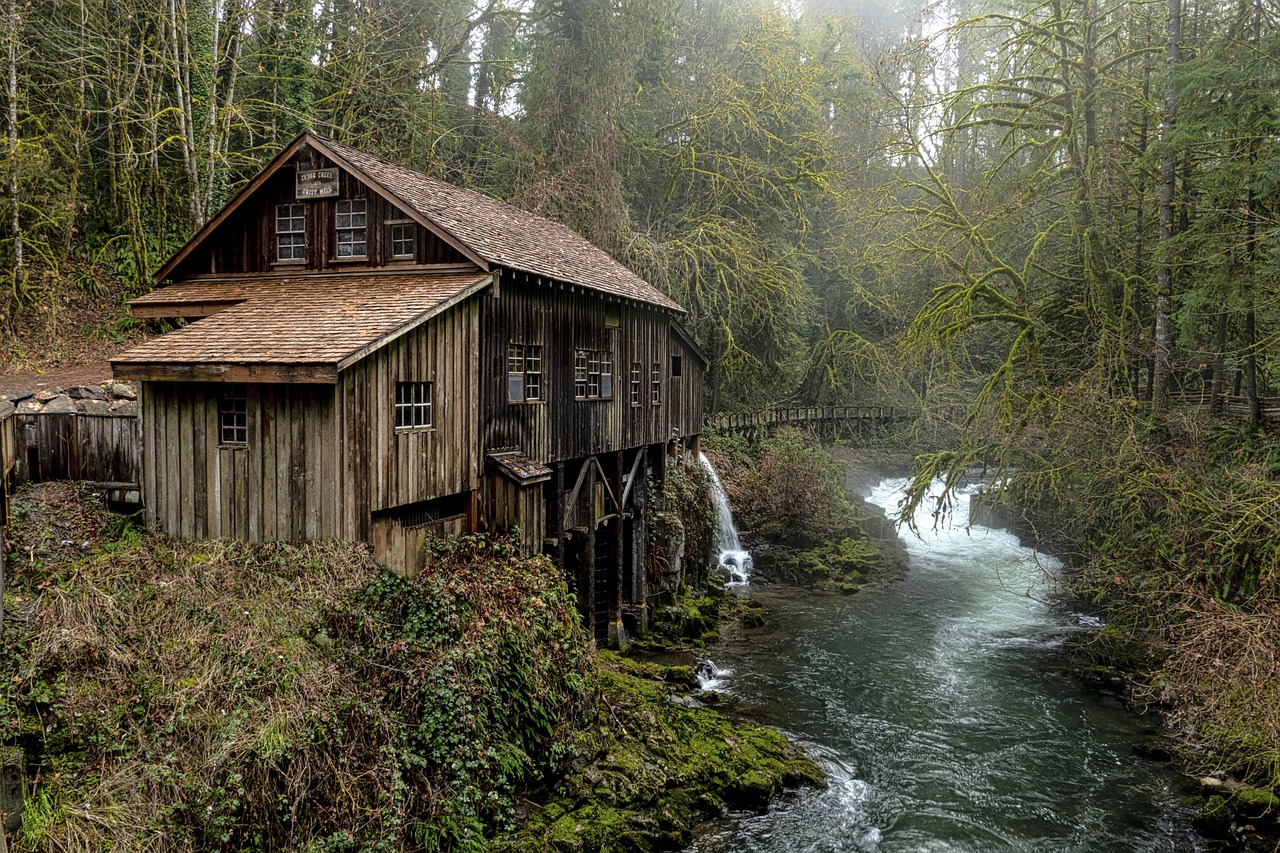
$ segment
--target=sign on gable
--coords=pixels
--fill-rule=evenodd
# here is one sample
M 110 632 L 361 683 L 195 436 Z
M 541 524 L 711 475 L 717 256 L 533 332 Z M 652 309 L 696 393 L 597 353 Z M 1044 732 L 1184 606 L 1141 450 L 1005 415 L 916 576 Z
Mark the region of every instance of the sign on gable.
M 296 175 L 296 186 L 295 193 L 297 199 L 330 197 L 339 195 L 338 169 L 334 168 L 325 169 L 297 170 Z

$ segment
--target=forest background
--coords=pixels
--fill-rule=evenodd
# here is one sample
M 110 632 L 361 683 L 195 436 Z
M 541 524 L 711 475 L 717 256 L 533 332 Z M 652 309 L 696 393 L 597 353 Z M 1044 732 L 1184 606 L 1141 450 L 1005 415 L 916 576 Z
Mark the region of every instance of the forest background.
M 47 325 L 71 291 L 109 291 L 121 300 L 147 290 L 151 272 L 278 149 L 307 127 L 568 223 L 687 305 L 693 331 L 713 358 L 710 400 L 714 410 L 772 403 L 979 397 L 1016 419 L 1068 386 L 1081 384 L 1124 399 L 1162 398 L 1166 387 L 1262 395 L 1275 379 L 1279 69 L 1276 3 L 1265 0 L 1124 0 L 1054 0 L 1030 3 L 815 1 L 787 4 L 726 0 L 320 0 L 8 0 L 5 18 L 4 258 L 9 280 L 1 306 L 10 364 L 39 357 L 17 343 L 34 305 Z

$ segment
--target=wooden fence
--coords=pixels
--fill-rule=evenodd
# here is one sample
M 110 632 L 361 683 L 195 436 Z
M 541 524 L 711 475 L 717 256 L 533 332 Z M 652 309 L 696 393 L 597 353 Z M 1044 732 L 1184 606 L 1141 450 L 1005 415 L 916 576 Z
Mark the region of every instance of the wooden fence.
M 0 404 L 6 407 L 0 410 L 0 524 L 8 525 L 9 496 L 14 488 L 25 483 L 58 480 L 80 481 L 105 489 L 136 490 L 140 479 L 140 419 L 134 414 L 41 413 L 19 413 L 12 410 L 11 404 Z

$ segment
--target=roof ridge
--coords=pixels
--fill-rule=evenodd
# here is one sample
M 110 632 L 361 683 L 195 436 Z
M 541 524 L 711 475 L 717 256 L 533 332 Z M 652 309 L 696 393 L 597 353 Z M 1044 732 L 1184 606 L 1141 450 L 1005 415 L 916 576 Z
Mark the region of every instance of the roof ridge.
M 415 175 L 444 186 L 451 190 L 475 194 L 487 200 L 501 205 L 523 216 L 533 218 L 565 230 L 581 239 L 587 240 L 568 224 L 545 215 L 530 211 L 481 190 L 455 183 L 413 167 L 398 163 L 383 156 L 355 146 L 314 133 L 310 134 L 326 145 L 336 146 L 364 157 L 371 158 L 391 167 L 411 172 Z M 605 251 L 598 246 L 599 251 Z

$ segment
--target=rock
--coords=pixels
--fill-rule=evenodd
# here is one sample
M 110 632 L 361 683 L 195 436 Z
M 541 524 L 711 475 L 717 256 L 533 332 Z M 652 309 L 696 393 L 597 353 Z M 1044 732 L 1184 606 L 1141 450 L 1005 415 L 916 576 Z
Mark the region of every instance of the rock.
M 77 410 L 75 404 L 70 397 L 65 394 L 59 394 L 51 399 L 44 407 L 44 413 L 50 414 L 57 413 L 75 413 Z
M 91 386 L 76 386 L 68 389 L 66 393 L 72 400 L 93 400 L 104 401 L 106 398 L 99 390 Z
M 138 406 L 135 400 L 118 400 L 110 404 L 109 411 L 114 414 L 129 415 L 136 415 L 138 412 Z
M 30 389 L 22 389 L 8 392 L 0 396 L 4 399 L 16 404 L 33 396 L 35 392 Z
M 113 398 L 124 400 L 136 400 L 137 396 L 136 386 L 132 383 L 119 381 L 110 381 L 103 384 L 104 390 Z
M 41 403 L 47 403 L 53 399 L 61 393 L 61 388 L 52 388 L 42 389 L 34 394 L 34 399 Z
M 765 626 L 765 618 L 760 610 L 754 609 L 744 613 L 741 618 L 741 623 L 744 628 L 757 628 Z
M 0 419 L 2 419 L 13 413 L 16 408 L 15 404 L 6 400 L 0 399 Z
M 1224 787 L 1224 780 L 1218 778 L 1213 776 L 1207 776 L 1200 779 L 1199 782 L 1201 786 L 1207 789 L 1216 789 Z
M 23 414 L 38 413 L 43 411 L 43 405 L 33 397 L 22 400 L 18 405 L 16 413 Z
M 80 412 L 87 414 L 108 414 L 111 409 L 111 405 L 107 400 L 93 399 L 86 399 L 78 402 L 77 407 Z

